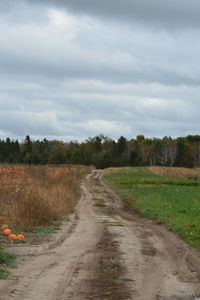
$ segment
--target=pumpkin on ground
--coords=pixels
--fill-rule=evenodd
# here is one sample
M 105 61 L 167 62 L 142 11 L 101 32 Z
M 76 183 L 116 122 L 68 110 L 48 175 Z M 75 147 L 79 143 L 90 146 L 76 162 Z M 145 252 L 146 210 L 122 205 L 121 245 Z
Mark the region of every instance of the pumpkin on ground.
M 4 230 L 3 231 L 3 235 L 8 236 L 11 234 L 11 230 L 10 229 L 6 229 Z
M 15 241 L 19 240 L 18 239 L 17 235 L 13 234 L 10 234 L 9 237 L 11 240 Z
M 25 240 L 25 238 L 23 234 L 19 234 L 21 235 L 18 235 L 17 239 L 18 237 L 18 240 Z

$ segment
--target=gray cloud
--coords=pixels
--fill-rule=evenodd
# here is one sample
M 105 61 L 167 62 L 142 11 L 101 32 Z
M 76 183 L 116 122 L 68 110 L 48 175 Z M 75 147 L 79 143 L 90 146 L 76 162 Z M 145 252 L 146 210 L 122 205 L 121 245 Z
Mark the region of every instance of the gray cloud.
M 183 0 L 170 0 L 166 1 L 154 0 L 149 1 L 147 0 L 104 0 L 100 1 L 88 0 L 48 0 L 34 0 L 34 3 L 42 5 L 57 7 L 62 9 L 64 8 L 75 14 L 92 15 L 116 19 L 118 21 L 138 22 L 142 24 L 150 24 L 157 27 L 174 28 L 182 29 L 188 27 L 196 28 L 200 26 L 199 12 L 200 10 L 200 4 L 199 0 L 181 1 Z M 8 8 L 14 3 L 26 3 L 33 4 L 32 0 L 21 0 L 16 1 L 8 0 Z M 5 8 L 6 4 L 0 4 Z
M 159 0 L 145 1 L 114 0 L 106 1 L 48 1 L 9 0 L 0 2 L 0 139 L 8 136 L 21 138 L 28 134 L 35 138 L 55 138 L 67 140 L 74 139 L 83 140 L 87 137 L 102 133 L 117 139 L 121 134 L 130 138 L 140 134 L 152 136 L 197 134 L 200 123 L 198 113 L 200 106 L 199 98 L 200 90 L 200 68 L 197 63 L 199 58 L 200 40 L 199 18 L 196 17 L 200 7 L 199 2 L 192 0 L 188 3 L 177 0 L 164 2 Z
M 58 11 L 46 12 L 48 22 L 42 25 L 34 24 L 27 24 L 15 26 L 1 22 L 1 28 L 2 32 L 0 44 L 0 57 L 1 73 L 10 76 L 15 73 L 19 76 L 30 76 L 57 79 L 70 78 L 106 80 L 113 82 L 158 82 L 171 85 L 183 84 L 194 85 L 199 85 L 200 71 L 196 63 L 200 47 L 200 32 L 187 32 L 180 34 L 169 35 L 161 32 L 148 31 L 147 29 L 139 28 L 132 30 L 104 24 L 96 22 L 96 27 L 93 27 L 90 20 L 86 19 L 80 20 Z
M 124 135 L 130 138 L 144 132 L 147 136 L 182 135 L 186 133 L 196 133 L 200 124 L 198 110 L 200 107 L 198 100 L 191 100 L 193 95 L 197 95 L 200 91 L 198 87 L 189 88 L 185 86 L 179 86 L 170 88 L 159 84 L 123 84 L 119 85 L 106 82 L 92 81 L 74 81 L 67 81 L 56 88 L 40 87 L 35 93 L 33 98 L 28 97 L 33 87 L 25 87 L 14 91 L 15 96 L 8 95 L 6 103 L 0 102 L 1 109 L 0 116 L 0 128 L 6 133 L 13 137 L 20 137 L 24 136 L 28 133 L 35 137 L 47 136 L 48 137 L 68 140 L 70 138 L 82 140 L 89 136 L 97 135 L 101 132 L 115 138 Z M 0 93 L 0 99 L 4 98 Z

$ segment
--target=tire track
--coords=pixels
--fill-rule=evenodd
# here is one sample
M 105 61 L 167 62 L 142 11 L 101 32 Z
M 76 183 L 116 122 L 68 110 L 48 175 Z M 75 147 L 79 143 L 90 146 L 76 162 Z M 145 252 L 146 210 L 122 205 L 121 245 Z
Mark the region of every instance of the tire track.
M 128 285 L 132 295 L 132 299 L 146 300 L 161 299 L 180 299 L 185 300 L 190 299 L 194 299 L 200 295 L 200 262 L 199 253 L 182 241 L 174 234 L 168 231 L 162 226 L 154 224 L 151 220 L 144 219 L 136 214 L 131 209 L 127 210 L 120 198 L 113 193 L 101 180 L 102 172 L 98 170 L 93 178 L 93 182 L 92 186 L 98 187 L 98 194 L 105 198 L 106 203 L 110 212 L 108 222 L 118 222 L 123 226 L 119 227 L 110 227 L 110 231 L 114 234 L 118 235 L 118 240 L 120 248 L 123 254 L 124 263 L 127 271 L 128 278 L 132 280 Z

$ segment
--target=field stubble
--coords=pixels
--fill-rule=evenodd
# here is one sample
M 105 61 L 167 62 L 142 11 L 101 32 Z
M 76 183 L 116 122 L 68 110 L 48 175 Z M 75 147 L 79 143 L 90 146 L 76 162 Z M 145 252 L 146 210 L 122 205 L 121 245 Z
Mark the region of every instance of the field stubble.
M 73 209 L 76 203 L 79 193 L 79 186 L 80 181 L 86 174 L 90 172 L 91 167 L 77 166 L 18 166 L 2 165 L 0 168 L 0 223 L 6 223 L 16 228 L 26 228 L 34 226 L 48 225 L 53 221 L 59 220 L 69 214 Z
M 181 178 L 199 180 L 200 178 L 200 174 L 199 169 L 191 169 L 180 167 L 167 167 L 154 166 L 146 168 L 149 170 L 149 171 L 160 176 L 169 177 Z

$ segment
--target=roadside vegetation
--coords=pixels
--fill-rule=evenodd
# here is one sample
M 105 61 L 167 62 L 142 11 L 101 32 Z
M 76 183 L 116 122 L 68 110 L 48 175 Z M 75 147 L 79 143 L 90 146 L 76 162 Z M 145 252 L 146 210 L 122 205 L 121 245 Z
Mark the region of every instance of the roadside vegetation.
M 178 234 L 191 245 L 200 250 L 200 183 L 198 170 L 193 170 L 178 168 L 151 167 L 151 169 L 139 167 L 132 168 L 128 167 L 126 168 L 108 169 L 108 170 L 104 177 L 107 183 L 117 192 L 119 196 L 137 211 L 142 216 L 154 219 L 157 223 L 165 225 L 169 229 L 177 233 Z M 170 173 L 177 174 L 170 178 Z
M 11 226 L 24 229 L 29 227 L 47 225 L 54 221 L 62 219 L 72 211 L 78 198 L 80 189 L 80 181 L 85 175 L 91 171 L 91 167 L 77 166 L 23 166 L 1 165 L 0 170 L 0 222 L 8 224 Z
M 91 171 L 92 167 L 76 166 L 35 166 L 13 165 L 4 164 L 0 166 L 0 226 L 9 228 L 14 235 L 23 233 L 25 236 L 25 241 L 31 243 L 43 241 L 45 237 L 56 232 L 62 220 L 68 220 L 68 216 L 73 210 L 76 204 L 80 194 L 80 181 Z M 2 246 L 9 246 L 13 243 L 17 243 L 21 241 L 14 241 L 8 237 L 3 235 L 3 230 L 0 231 L 0 279 L 6 279 L 9 274 L 8 269 L 14 259 L 14 254 L 10 254 L 3 250 Z
M 0 249 L 0 279 L 6 279 L 8 277 L 9 273 L 8 268 L 14 268 L 15 266 L 13 262 L 15 258 L 15 255 L 10 253 L 5 252 L 1 247 Z

